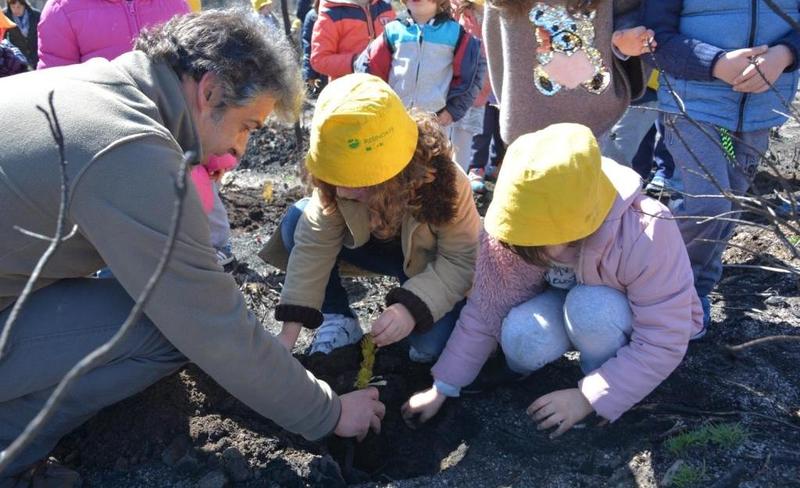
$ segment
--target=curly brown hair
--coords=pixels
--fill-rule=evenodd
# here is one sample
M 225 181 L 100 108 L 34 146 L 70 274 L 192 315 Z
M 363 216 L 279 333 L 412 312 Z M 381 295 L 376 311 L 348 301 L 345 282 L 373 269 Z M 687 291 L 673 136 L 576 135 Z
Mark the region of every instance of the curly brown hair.
M 440 225 L 450 222 L 456 215 L 457 195 L 455 165 L 452 160 L 452 147 L 438 123 L 435 115 L 412 110 L 411 115 L 418 127 L 418 140 L 414 155 L 408 165 L 397 175 L 381 184 L 370 187 L 367 203 L 369 210 L 371 234 L 379 239 L 391 239 L 399 234 L 404 215 L 408 212 L 418 221 L 434 225 Z M 336 211 L 336 187 L 311 176 L 310 180 L 311 186 L 316 187 L 319 191 L 325 214 L 330 214 Z
M 516 13 L 525 13 L 529 11 L 538 0 L 488 0 L 490 7 L 512 11 Z M 566 0 L 565 2 L 567 9 L 570 13 L 583 12 L 590 12 L 596 10 L 601 0 Z

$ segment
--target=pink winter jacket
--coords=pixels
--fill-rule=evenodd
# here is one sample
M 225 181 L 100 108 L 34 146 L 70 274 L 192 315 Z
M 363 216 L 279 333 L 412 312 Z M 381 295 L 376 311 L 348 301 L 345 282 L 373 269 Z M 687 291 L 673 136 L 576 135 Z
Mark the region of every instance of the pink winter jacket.
M 50 0 L 43 9 L 38 29 L 39 69 L 57 66 L 81 63 L 91 58 L 100 57 L 111 60 L 124 53 L 132 50 L 134 40 L 145 27 L 166 22 L 175 15 L 188 13 L 190 10 L 186 0 Z
M 601 227 L 582 242 L 576 272 L 578 282 L 587 285 L 605 285 L 626 293 L 633 315 L 633 329 L 629 344 L 619 349 L 617 355 L 579 381 L 579 388 L 599 415 L 612 422 L 654 390 L 680 363 L 686 351 L 689 337 L 702 328 L 703 312 L 693 284 L 693 276 L 685 246 L 676 224 L 668 210 L 658 202 L 640 194 L 640 179 L 634 171 L 604 158 L 603 169 L 617 188 L 617 199 Z M 473 289 L 444 351 L 431 371 L 435 379 L 459 387 L 472 382 L 499 341 L 502 322 L 512 308 L 528 300 L 544 289 L 544 269 L 527 264 L 483 232 Z

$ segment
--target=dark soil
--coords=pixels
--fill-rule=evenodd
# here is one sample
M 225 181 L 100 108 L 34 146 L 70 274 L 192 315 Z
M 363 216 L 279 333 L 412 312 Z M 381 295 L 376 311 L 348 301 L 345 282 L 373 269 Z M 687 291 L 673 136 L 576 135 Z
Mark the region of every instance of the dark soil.
M 414 430 L 404 424 L 398 410 L 409 395 L 430 385 L 429 368 L 409 362 L 405 343 L 379 350 L 374 370 L 387 411 L 381 435 L 370 435 L 362 444 L 334 439 L 313 443 L 286 432 L 237 401 L 196 367 L 190 366 L 132 398 L 108 408 L 61 442 L 53 455 L 80 472 L 87 486 L 313 486 L 338 486 L 360 482 L 375 486 L 659 486 L 666 471 L 680 459 L 703 471 L 693 486 L 800 486 L 800 344 L 786 342 L 754 347 L 734 357 L 723 346 L 773 334 L 800 334 L 800 295 L 796 279 L 790 275 L 746 268 L 729 268 L 712 299 L 714 324 L 705 340 L 691 344 L 684 362 L 656 391 L 615 423 L 603 426 L 593 417 L 556 441 L 538 431 L 523 411 L 537 397 L 552 390 L 574 386 L 581 375 L 573 353 L 520 382 L 479 395 L 448 401 L 436 419 Z M 275 229 L 287 207 L 304 194 L 294 169 L 299 156 L 291 130 L 272 127 L 263 130 L 241 167 L 228 177 L 222 193 L 230 215 L 238 261 L 232 271 L 254 312 L 271 332 L 279 331 L 271 315 L 280 293 L 281 273 L 254 256 Z M 298 360 L 340 392 L 350 391 L 361 359 L 357 345 L 339 350 L 328 356 L 302 354 L 310 339 L 304 332 L 295 350 Z M 758 251 L 756 255 L 732 247 L 725 255 L 728 264 L 774 265 L 776 261 L 798 265 L 786 248 L 767 232 L 741 227 L 732 242 Z M 739 423 L 750 435 L 731 447 L 697 446 L 679 455 L 668 450 L 664 442 L 673 435 L 711 423 Z M 379 314 L 391 279 L 345 279 L 354 307 L 365 326 Z M 772 147 L 778 153 L 796 145 L 797 126 L 788 126 Z M 267 203 L 261 195 L 265 181 L 273 184 L 273 198 Z M 795 171 L 791 157 L 782 157 L 786 171 Z M 758 177 L 767 185 L 773 180 L 766 171 Z

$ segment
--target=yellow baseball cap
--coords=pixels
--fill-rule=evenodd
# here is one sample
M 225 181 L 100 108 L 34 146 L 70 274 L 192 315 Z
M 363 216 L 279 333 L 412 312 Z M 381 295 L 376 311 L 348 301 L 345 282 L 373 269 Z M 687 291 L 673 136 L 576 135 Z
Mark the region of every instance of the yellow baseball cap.
M 418 133 L 417 125 L 391 87 L 378 77 L 366 74 L 351 74 L 332 81 L 320 93 L 312 120 L 310 134 L 310 146 L 306 161 L 307 168 L 312 175 L 331 185 L 352 188 L 372 186 L 385 182 L 400 173 L 412 159 L 417 145 Z
M 521 136 L 508 147 L 494 192 L 494 196 L 486 215 L 484 223 L 486 231 L 495 238 L 509 244 L 523 246 L 539 246 L 563 244 L 581 239 L 595 232 L 605 220 L 616 198 L 616 189 L 602 170 L 600 149 L 590 129 L 580 124 L 563 123 L 552 125 L 539 131 Z

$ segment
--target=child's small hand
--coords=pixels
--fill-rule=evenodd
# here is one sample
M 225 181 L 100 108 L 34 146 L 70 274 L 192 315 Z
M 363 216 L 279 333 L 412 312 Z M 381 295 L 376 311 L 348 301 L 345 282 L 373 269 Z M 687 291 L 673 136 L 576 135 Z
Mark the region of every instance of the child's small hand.
M 384 311 L 372 325 L 372 333 L 375 344 L 380 347 L 387 346 L 408 336 L 415 326 L 415 320 L 405 306 L 399 303 L 395 303 L 384 310 Z
M 453 121 L 452 115 L 445 109 L 437 115 L 438 121 L 441 126 L 445 127 L 451 124 Z
M 733 86 L 735 81 L 751 64 L 751 59 L 756 58 L 766 53 L 769 48 L 765 45 L 755 47 L 740 49 L 727 52 L 717 59 L 713 67 L 712 75 L 717 78 Z
M 291 351 L 296 342 L 302 327 L 302 324 L 295 322 L 285 322 L 281 331 L 276 337 L 279 343 L 289 351 Z
M 560 390 L 545 395 L 537 399 L 528 407 L 527 412 L 537 423 L 537 429 L 542 430 L 557 426 L 556 430 L 549 435 L 552 440 L 570 429 L 588 415 L 593 412 L 593 408 L 584 395 L 576 388 Z
M 654 31 L 643 26 L 639 26 L 631 28 L 615 31 L 612 35 L 612 42 L 619 52 L 627 56 L 638 56 L 655 50 L 657 44 L 654 38 Z
M 792 51 L 787 47 L 783 45 L 777 45 L 770 48 L 763 55 L 756 57 L 732 83 L 734 91 L 750 93 L 761 93 L 767 91 L 770 87 L 784 71 L 789 66 L 794 62 L 794 57 Z
M 447 397 L 436 390 L 436 388 L 432 387 L 427 390 L 414 394 L 401 408 L 403 419 L 410 428 L 416 428 L 417 424 L 415 417 L 419 415 L 418 421 L 422 423 L 426 422 L 437 414 Z

